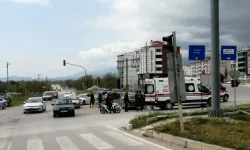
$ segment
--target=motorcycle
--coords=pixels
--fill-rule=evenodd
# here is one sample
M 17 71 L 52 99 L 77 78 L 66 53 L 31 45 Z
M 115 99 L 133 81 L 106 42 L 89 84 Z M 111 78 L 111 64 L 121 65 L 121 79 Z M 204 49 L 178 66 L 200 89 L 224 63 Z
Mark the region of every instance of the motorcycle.
M 116 103 L 112 103 L 111 111 L 114 113 L 120 113 L 121 111 L 121 107 Z M 100 108 L 100 113 L 103 114 L 111 112 L 110 111 L 108 106 L 104 104 L 99 104 L 101 105 Z

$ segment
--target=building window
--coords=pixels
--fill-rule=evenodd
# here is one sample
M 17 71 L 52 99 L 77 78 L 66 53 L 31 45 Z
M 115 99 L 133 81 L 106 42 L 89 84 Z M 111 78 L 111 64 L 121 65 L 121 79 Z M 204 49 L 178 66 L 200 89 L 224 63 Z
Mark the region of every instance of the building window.
M 162 68 L 158 67 L 156 67 L 156 71 L 162 71 Z
M 160 49 L 156 49 L 156 52 L 162 52 L 162 50 Z
M 162 61 L 156 61 L 156 65 L 162 65 Z
M 162 58 L 162 55 L 156 55 L 156 58 Z

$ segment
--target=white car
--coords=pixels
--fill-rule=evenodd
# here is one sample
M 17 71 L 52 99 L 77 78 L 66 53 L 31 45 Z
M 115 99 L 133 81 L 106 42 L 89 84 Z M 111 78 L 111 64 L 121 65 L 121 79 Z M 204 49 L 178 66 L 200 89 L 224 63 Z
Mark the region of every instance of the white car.
M 87 105 L 85 104 L 89 105 L 90 103 L 90 94 L 80 94 L 76 97 L 78 97 L 82 104 L 83 105 Z
M 64 93 L 64 98 L 75 98 L 75 96 L 76 96 L 74 92 L 70 91 L 66 91 L 68 92 Z
M 25 103 L 24 101 L 23 109 L 23 113 L 34 112 L 41 112 L 46 111 L 46 104 L 41 97 L 31 97 L 33 98 L 29 98 Z

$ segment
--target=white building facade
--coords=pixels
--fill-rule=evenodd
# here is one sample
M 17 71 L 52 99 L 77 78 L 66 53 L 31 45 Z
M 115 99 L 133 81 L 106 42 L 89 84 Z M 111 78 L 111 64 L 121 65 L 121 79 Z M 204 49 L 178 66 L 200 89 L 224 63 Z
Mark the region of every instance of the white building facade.
M 187 76 L 192 76 L 191 69 L 191 67 L 187 65 L 184 65 L 183 67 L 184 75 Z
M 208 74 L 212 72 L 211 59 L 211 57 L 206 57 L 206 59 L 202 61 L 198 61 L 191 63 L 190 68 L 191 66 L 191 75 L 194 76 L 199 77 L 200 75 L 204 73 L 204 74 Z M 231 69 L 231 61 L 220 61 L 220 73 L 223 75 L 225 75 L 226 70 L 228 73 Z M 230 78 L 228 74 L 227 80 L 231 79 Z

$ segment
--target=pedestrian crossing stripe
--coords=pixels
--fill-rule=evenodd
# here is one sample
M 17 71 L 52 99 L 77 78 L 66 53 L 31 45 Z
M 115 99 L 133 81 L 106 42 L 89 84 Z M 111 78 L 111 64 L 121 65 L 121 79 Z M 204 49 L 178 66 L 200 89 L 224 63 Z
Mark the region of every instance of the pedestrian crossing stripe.
M 116 148 L 111 144 L 110 145 L 107 141 L 103 140 L 92 133 L 81 133 L 83 134 L 78 134 L 79 139 L 85 141 L 91 145 L 92 145 L 93 149 L 98 150 L 107 150 Z M 100 132 L 104 135 L 108 136 L 117 141 L 117 140 L 122 143 L 128 146 L 136 146 L 143 145 L 143 143 L 139 142 L 136 140 L 125 136 L 119 133 L 112 131 L 107 131 L 103 132 Z M 77 145 L 69 136 L 58 136 L 52 138 L 55 139 L 56 143 L 60 148 L 60 150 L 80 150 L 82 149 L 78 147 L 81 145 Z M 26 146 L 28 147 L 24 149 L 30 150 L 48 150 L 46 149 L 45 149 L 46 145 L 46 142 L 43 142 L 43 140 L 41 138 L 37 137 L 32 139 L 27 139 Z M 9 141 L 11 142 L 6 141 L 5 143 L 1 143 L 1 141 L 0 140 L 0 145 L 2 144 L 5 145 L 3 149 L 0 147 L 0 150 L 15 150 L 17 149 L 12 149 L 12 146 L 16 143 Z M 24 148 L 20 148 L 18 145 L 19 149 L 23 149 Z

